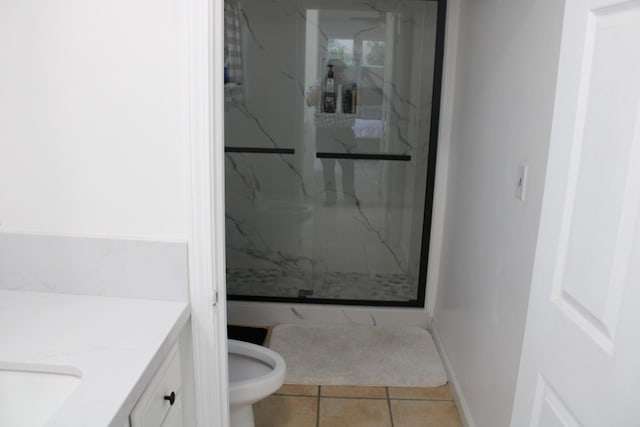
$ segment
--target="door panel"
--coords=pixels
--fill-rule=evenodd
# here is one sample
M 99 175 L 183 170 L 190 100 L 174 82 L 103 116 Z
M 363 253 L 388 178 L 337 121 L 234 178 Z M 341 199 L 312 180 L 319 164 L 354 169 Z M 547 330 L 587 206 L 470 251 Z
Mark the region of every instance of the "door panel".
M 640 35 L 640 1 L 567 1 L 560 59 L 557 91 L 545 192 L 529 310 L 512 425 L 591 425 L 631 426 L 640 423 L 640 333 L 640 294 L 638 285 L 640 277 L 640 81 L 640 51 L 636 48 Z
M 580 425 L 571 413 L 565 404 L 555 392 L 543 378 L 539 375 L 536 389 L 532 421 L 531 426 L 550 427 L 576 427 Z

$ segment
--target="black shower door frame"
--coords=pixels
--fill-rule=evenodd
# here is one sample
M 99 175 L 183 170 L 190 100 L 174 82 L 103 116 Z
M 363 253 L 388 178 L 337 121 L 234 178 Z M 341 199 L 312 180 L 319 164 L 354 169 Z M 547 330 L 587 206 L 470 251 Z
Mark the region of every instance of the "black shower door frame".
M 226 297 L 231 301 L 245 301 L 308 304 L 389 307 L 423 308 L 426 302 L 427 275 L 435 188 L 436 166 L 438 143 L 443 73 L 445 38 L 445 28 L 447 4 L 446 0 L 430 0 L 438 2 L 435 50 L 432 103 L 428 147 L 426 189 L 418 280 L 418 291 L 416 299 L 401 301 L 390 301 L 372 300 L 315 298 L 308 296 L 288 297 L 241 295 L 230 294 Z M 401 155 L 335 153 L 319 152 L 315 154 L 319 158 L 341 158 L 359 160 L 405 161 L 411 160 Z M 289 149 L 254 148 L 246 152 L 272 154 L 293 154 L 293 150 Z M 237 149 L 227 147 L 226 152 L 242 152 Z

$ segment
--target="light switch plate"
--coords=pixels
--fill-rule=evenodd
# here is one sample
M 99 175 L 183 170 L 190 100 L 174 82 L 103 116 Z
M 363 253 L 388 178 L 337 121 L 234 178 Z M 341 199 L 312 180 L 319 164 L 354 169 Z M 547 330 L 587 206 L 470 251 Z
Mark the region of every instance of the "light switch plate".
M 516 181 L 516 186 L 515 197 L 523 202 L 525 199 L 525 195 L 527 179 L 527 173 L 528 169 L 526 165 L 518 165 L 518 171 Z

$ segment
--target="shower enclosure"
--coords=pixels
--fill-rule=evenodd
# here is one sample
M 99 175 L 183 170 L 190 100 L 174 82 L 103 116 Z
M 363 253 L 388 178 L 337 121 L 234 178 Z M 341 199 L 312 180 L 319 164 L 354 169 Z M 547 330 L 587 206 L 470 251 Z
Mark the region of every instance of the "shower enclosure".
M 425 296 L 425 281 L 434 175 L 444 14 L 443 1 L 281 0 L 273 3 L 260 0 L 228 0 L 226 7 L 226 53 L 229 59 L 225 75 L 226 223 L 227 292 L 230 299 L 400 306 L 423 306 Z M 326 87 L 329 68 L 333 74 L 334 98 Z

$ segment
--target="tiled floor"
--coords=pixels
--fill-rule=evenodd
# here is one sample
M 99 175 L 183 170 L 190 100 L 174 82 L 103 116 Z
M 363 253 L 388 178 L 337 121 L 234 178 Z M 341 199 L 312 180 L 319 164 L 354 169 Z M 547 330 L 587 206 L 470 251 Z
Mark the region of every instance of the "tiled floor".
M 423 427 L 460 427 L 462 424 L 448 385 L 432 388 L 388 387 L 320 386 L 284 385 L 279 391 L 254 405 L 254 414 L 256 427 Z

